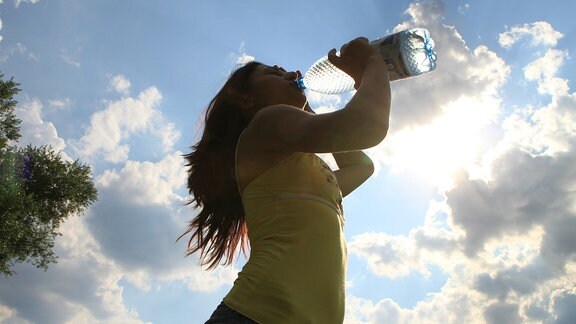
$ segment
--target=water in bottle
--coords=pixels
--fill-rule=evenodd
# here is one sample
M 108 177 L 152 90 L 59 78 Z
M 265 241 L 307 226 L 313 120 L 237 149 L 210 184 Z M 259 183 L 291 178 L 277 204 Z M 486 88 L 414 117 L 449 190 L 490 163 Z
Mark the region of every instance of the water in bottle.
M 391 81 L 416 76 L 433 71 L 436 67 L 436 62 L 437 56 L 434 50 L 434 42 L 430 36 L 429 31 L 423 28 L 414 28 L 383 37 L 369 43 L 370 45 L 378 49 L 382 55 L 386 63 L 393 69 L 388 72 Z M 329 94 L 336 94 L 350 91 L 354 89 L 354 80 L 347 74 L 335 66 L 325 56 L 312 65 L 305 75 L 296 81 L 301 89 L 309 89 L 318 92 Z

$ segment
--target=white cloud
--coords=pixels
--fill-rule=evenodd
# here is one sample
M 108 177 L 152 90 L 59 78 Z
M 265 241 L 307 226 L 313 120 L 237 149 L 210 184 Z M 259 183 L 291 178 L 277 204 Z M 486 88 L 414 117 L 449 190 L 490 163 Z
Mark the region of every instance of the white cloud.
M 393 236 L 383 233 L 364 233 L 353 238 L 348 245 L 350 252 L 355 254 L 367 260 L 369 269 L 375 274 L 388 277 L 392 279 L 399 277 L 408 275 L 411 271 L 418 271 L 424 275 L 428 275 L 428 270 L 419 263 L 418 252 L 413 241 L 403 236 Z
M 483 45 L 470 50 L 455 27 L 443 24 L 444 4 L 440 1 L 412 2 L 406 12 L 412 19 L 396 26 L 392 32 L 418 27 L 428 28 L 435 42 L 438 55 L 438 66 L 436 70 L 419 77 L 391 82 L 392 102 L 389 131 L 386 139 L 378 146 L 368 151 L 378 162 L 392 167 L 392 171 L 415 175 L 429 184 L 449 187 L 453 173 L 462 168 L 473 168 L 483 152 L 498 135 L 494 130 L 498 119 L 502 111 L 500 92 L 510 73 L 510 67 L 493 51 Z M 377 162 L 375 170 L 382 169 Z
M 77 59 L 73 57 L 69 50 L 65 49 L 61 49 L 60 52 L 59 57 L 66 63 L 77 68 L 79 68 L 81 65 L 80 61 Z M 82 48 L 78 48 L 77 51 L 80 51 L 81 49 Z
M 406 127 L 402 129 L 392 131 L 385 141 L 375 148 L 370 150 L 374 156 L 391 167 L 393 172 L 400 172 L 409 173 L 429 183 L 445 187 L 450 185 L 452 177 L 457 170 L 473 167 L 481 154 L 490 145 L 489 131 L 500 111 L 500 101 L 489 96 L 483 97 L 471 97 L 461 96 L 453 102 L 448 102 L 443 105 L 443 114 L 430 121 L 428 125 L 417 127 Z
M 455 171 L 463 167 L 473 167 L 482 152 L 497 135 L 493 130 L 501 112 L 500 89 L 507 80 L 511 69 L 501 57 L 484 45 L 470 50 L 456 29 L 442 23 L 444 12 L 444 5 L 436 0 L 419 3 L 412 3 L 407 12 L 413 19 L 395 27 L 394 32 L 414 27 L 424 27 L 430 30 L 432 36 L 436 41 L 439 60 L 437 69 L 429 74 L 414 78 L 392 82 L 392 91 L 391 126 L 387 138 L 378 146 L 368 151 L 376 161 L 392 167 L 393 171 L 416 175 L 430 183 L 444 186 L 450 184 L 450 178 Z M 382 169 L 377 162 L 376 169 Z
M 221 267 L 211 272 L 206 271 L 198 267 L 194 267 L 190 273 L 184 274 L 180 278 L 186 282 L 188 290 L 199 292 L 213 292 L 224 286 L 230 285 L 237 277 L 239 269 L 230 267 Z
M 254 56 L 252 56 L 246 53 L 245 43 L 241 41 L 240 47 L 238 51 L 238 53 L 232 53 L 231 55 L 235 60 L 235 65 L 240 66 L 255 60 Z
M 576 301 L 573 289 L 576 285 L 576 220 L 576 206 L 574 192 L 576 185 L 576 156 L 574 150 L 576 142 L 575 113 L 575 94 L 553 98 L 552 103 L 529 114 L 514 117 L 528 119 L 529 123 L 509 123 L 506 128 L 506 134 L 515 133 L 514 137 L 504 136 L 497 157 L 491 161 L 492 174 L 488 183 L 481 179 L 471 180 L 465 172 L 455 179 L 454 187 L 445 193 L 446 201 L 432 203 L 424 225 L 412 230 L 408 236 L 390 236 L 386 234 L 363 234 L 349 243 L 350 251 L 366 259 L 371 272 L 377 275 L 390 277 L 406 275 L 414 271 L 426 274 L 426 268 L 432 265 L 439 266 L 449 278 L 441 291 L 430 295 L 411 309 L 401 308 L 389 299 L 378 302 L 356 300 L 351 312 L 364 323 L 378 323 L 395 317 L 395 323 L 462 323 L 531 322 L 569 317 Z M 534 148 L 530 141 L 545 143 L 555 148 L 548 151 Z M 549 137 L 559 131 L 558 139 Z M 562 145 L 555 143 L 564 136 Z
M 564 62 L 564 59 L 569 58 L 568 51 L 564 50 L 564 51 L 553 49 L 548 49 L 545 55 L 528 64 L 524 69 L 524 76 L 529 81 L 537 81 L 538 85 L 538 92 L 542 94 L 549 94 L 558 96 L 568 94 L 569 88 L 567 80 L 555 77 L 554 77 Z
M 70 143 L 87 158 L 101 153 L 107 159 L 133 134 L 146 132 L 159 137 L 168 152 L 159 162 L 141 161 L 127 161 L 120 170 L 106 170 L 96 176 L 95 183 L 99 191 L 99 201 L 81 218 L 68 219 L 61 227 L 63 235 L 57 239 L 55 249 L 60 261 L 50 267 L 50 271 L 44 273 L 27 264 L 19 264 L 15 270 L 19 273 L 15 279 L 0 286 L 0 317 L 9 322 L 39 322 L 140 323 L 138 312 L 124 305 L 123 292 L 126 282 L 144 291 L 177 280 L 195 292 L 212 292 L 232 282 L 238 270 L 230 267 L 207 273 L 197 265 L 197 258 L 183 258 L 184 244 L 174 245 L 174 241 L 185 229 L 186 223 L 193 215 L 193 211 L 184 207 L 185 199 L 178 194 L 182 189 L 186 179 L 181 152 L 172 152 L 171 147 L 180 135 L 172 123 L 166 123 L 157 108 L 161 99 L 161 93 L 152 87 L 140 93 L 138 97 L 108 102 L 105 109 L 92 115 L 91 123 L 82 139 Z M 57 137 L 54 126 L 42 120 L 42 105 L 39 100 L 33 100 L 19 107 L 19 117 L 23 119 L 23 134 L 44 132 L 36 137 L 46 141 Z M 69 105 L 70 99 L 58 99 L 49 102 L 55 107 Z M 33 297 L 24 297 L 33 291 Z M 20 293 L 8 293 L 16 289 Z
M 48 104 L 52 107 L 56 109 L 62 109 L 67 108 L 71 106 L 71 99 L 69 98 L 62 98 L 58 99 L 48 100 Z
M 162 148 L 165 153 L 171 151 L 181 135 L 181 132 L 175 128 L 175 123 L 164 123 L 153 129 L 152 128 L 151 133 L 156 136 L 161 140 L 161 144 Z
M 443 1 L 431 0 L 433 1 L 417 1 L 410 3 L 409 7 L 405 10 L 405 14 L 411 17 L 411 19 L 400 25 L 395 28 L 394 31 L 398 31 L 407 29 L 403 26 L 420 24 L 420 26 L 431 26 L 439 22 L 444 19 L 446 9 Z
M 242 53 L 236 60 L 236 65 L 243 65 L 250 62 L 254 61 L 255 59 L 254 57 L 245 53 Z
M 574 149 L 574 137 L 576 137 L 576 95 L 574 93 L 566 95 L 554 96 L 551 103 L 541 108 L 518 109 L 503 121 L 503 128 L 505 131 L 505 140 L 499 145 L 508 147 L 517 145 L 520 149 L 533 155 L 542 155 L 555 156 L 561 153 L 566 153 Z
M 316 113 L 322 113 L 334 111 L 341 108 L 343 103 L 342 97 L 340 95 L 336 95 L 324 94 L 312 91 L 307 91 L 306 97 L 310 105 Z
M 118 195 L 122 195 L 122 193 L 130 193 L 131 197 L 130 202 L 140 205 L 169 205 L 175 199 L 180 201 L 184 200 L 178 196 L 173 194 L 173 191 L 183 186 L 186 178 L 186 173 L 184 169 L 182 154 L 181 152 L 176 152 L 167 156 L 162 160 L 156 163 L 145 161 L 141 162 L 137 161 L 127 161 L 121 171 L 111 170 L 107 170 L 96 179 L 96 184 L 100 187 L 109 191 L 113 191 Z
M 559 96 L 562 95 L 569 95 L 569 89 L 568 80 L 561 78 L 553 77 L 551 78 L 547 78 L 538 82 L 538 92 L 541 94 L 547 94 Z
M 527 297 L 523 296 L 502 299 L 486 297 L 483 293 L 477 292 L 467 279 L 449 279 L 439 292 L 429 294 L 425 300 L 418 302 L 413 308 L 403 308 L 394 301 L 389 299 L 384 299 L 377 301 L 365 299 L 349 294 L 347 298 L 346 324 L 364 323 L 375 324 L 380 323 L 472 323 L 516 323 L 539 322 L 551 322 L 555 319 L 572 319 L 575 302 L 574 279 L 565 281 L 564 286 L 558 282 L 551 282 Z M 515 294 L 510 296 L 519 296 Z
M 0 62 L 6 62 L 12 57 L 15 55 L 24 55 L 28 53 L 27 58 L 31 60 L 37 61 L 39 59 L 33 53 L 29 52 L 28 48 L 24 45 L 21 43 L 16 43 L 15 45 L 11 45 L 7 47 L 3 47 L 1 51 L 0 52 Z
M 19 7 L 21 3 L 26 3 L 35 4 L 39 2 L 41 0 L 14 0 L 14 5 L 17 9 Z
M 130 147 L 127 142 L 132 135 L 148 133 L 159 136 L 166 149 L 171 147 L 179 136 L 179 132 L 175 130 L 173 124 L 166 124 L 161 113 L 158 108 L 162 99 L 162 95 L 158 89 L 153 86 L 139 93 L 136 98 L 126 97 L 117 101 L 109 102 L 104 110 L 94 113 L 90 118 L 90 124 L 84 136 L 78 141 L 71 141 L 71 145 L 81 157 L 89 159 L 99 154 L 103 154 L 105 161 L 116 162 L 127 160 Z
M 43 105 L 38 99 L 34 99 L 16 107 L 16 117 L 22 121 L 20 129 L 20 133 L 22 136 L 19 141 L 20 146 L 25 146 L 29 144 L 36 146 L 51 145 L 55 151 L 61 151 L 65 149 L 66 145 L 64 140 L 58 136 L 57 130 L 52 122 L 43 121 Z
M 19 265 L 16 269 L 18 275 L 0 286 L 0 317 L 6 318 L 8 322 L 57 323 L 71 322 L 92 323 L 141 323 L 138 312 L 125 305 L 124 295 L 127 283 L 143 291 L 160 288 L 164 285 L 176 282 L 197 293 L 211 293 L 232 282 L 238 270 L 233 267 L 221 268 L 212 272 L 204 271 L 198 266 L 197 257 L 183 258 L 184 243 L 175 245 L 174 241 L 181 234 L 193 212 L 184 206 L 184 199 L 176 193 L 184 184 L 185 174 L 181 152 L 174 152 L 155 163 L 140 161 L 130 161 L 119 171 L 109 170 L 98 176 L 96 182 L 99 192 L 99 201 L 89 209 L 86 216 L 70 218 L 61 226 L 62 234 L 57 240 L 55 250 L 59 257 L 59 263 L 50 266 L 50 271 L 42 272 L 27 264 Z
M 563 63 L 564 59 L 568 57 L 568 52 L 554 49 L 548 49 L 545 55 L 532 62 L 525 67 L 524 72 L 525 78 L 530 81 L 541 80 L 545 78 L 549 78 L 555 75 L 560 67 Z
M 404 167 L 412 161 L 423 161 L 410 169 L 411 173 L 419 167 L 430 173 L 442 172 L 442 165 L 448 164 L 452 183 L 441 190 L 445 200 L 431 202 L 424 224 L 411 230 L 407 236 L 393 236 L 383 233 L 361 234 L 349 243 L 350 251 L 366 260 L 371 273 L 392 278 L 416 272 L 425 275 L 431 266 L 438 266 L 448 278 L 439 292 L 432 293 L 409 309 L 400 307 L 396 302 L 388 299 L 377 301 L 348 296 L 348 323 L 467 323 L 550 322 L 572 318 L 576 304 L 576 195 L 576 93 L 570 93 L 567 80 L 555 76 L 569 53 L 559 50 L 551 50 L 525 68 L 526 79 L 538 81 L 538 91 L 551 95 L 549 104 L 519 108 L 505 117 L 500 106 L 500 91 L 511 70 L 505 62 L 484 45 L 469 51 L 455 28 L 441 24 L 443 13 L 442 4 L 436 0 L 412 4 L 406 12 L 413 18 L 396 29 L 426 25 L 438 43 L 439 69 L 425 76 L 393 84 L 393 93 L 397 98 L 393 106 L 392 131 L 378 149 L 382 161 L 389 165 Z M 526 35 L 532 35 L 534 45 L 554 46 L 561 35 L 544 22 L 511 29 L 501 37 L 502 45 L 510 46 Z M 485 127 L 494 128 L 502 125 L 498 136 L 491 135 L 484 144 Z M 472 176 L 467 166 L 471 163 L 484 170 L 481 177 Z M 410 88 L 401 84 L 410 82 Z
M 482 312 L 484 308 L 484 301 L 476 294 L 466 287 L 465 282 L 453 282 L 449 281 L 444 286 L 441 291 L 437 293 L 429 294 L 428 298 L 424 301 L 419 302 L 411 309 L 403 308 L 393 300 L 386 298 L 376 302 L 351 295 L 347 296 L 347 317 L 345 322 L 348 324 L 354 324 L 358 323 L 367 324 L 390 323 L 406 324 L 411 323 L 420 323 L 424 324 L 445 323 L 453 324 L 460 323 L 467 323 L 476 324 L 485 323 Z
M 457 101 L 461 98 L 484 99 L 498 99 L 498 92 L 501 86 L 506 82 L 510 72 L 510 67 L 494 52 L 482 45 L 474 49 L 468 49 L 462 37 L 454 27 L 442 23 L 443 11 L 443 4 L 438 1 L 427 1 L 423 3 L 412 3 L 407 11 L 413 16 L 412 20 L 398 25 L 394 28 L 394 32 L 416 27 L 423 27 L 428 29 L 436 44 L 435 50 L 438 54 L 438 67 L 433 71 L 425 75 L 405 80 L 391 82 L 392 94 L 391 124 L 390 135 L 397 130 L 415 127 L 428 124 L 443 113 L 444 106 L 448 103 Z M 424 14 L 418 10 L 428 10 Z
M 144 161 L 128 161 L 120 171 L 108 170 L 96 178 L 96 182 L 100 195 L 100 202 L 93 208 L 92 217 L 88 217 L 88 226 L 101 246 L 104 254 L 122 266 L 130 283 L 143 290 L 148 290 L 162 282 L 181 281 L 192 291 L 211 292 L 232 282 L 238 269 L 228 267 L 209 272 L 203 270 L 198 266 L 197 257 L 183 258 L 185 237 L 179 245 L 173 245 L 176 238 L 184 231 L 186 223 L 195 213 L 185 205 L 186 198 L 181 196 L 177 192 L 184 187 L 186 178 L 184 163 L 181 152 L 173 152 L 160 161 L 155 163 Z
M 129 93 L 131 85 L 131 82 L 122 75 L 117 75 L 113 77 L 112 77 L 109 83 L 109 89 L 114 90 L 120 94 L 127 96 Z
M 102 216 L 92 219 L 98 226 L 109 227 L 108 223 L 102 222 L 103 218 L 110 217 L 114 219 L 123 218 L 144 221 L 148 217 L 145 223 L 140 222 L 139 226 L 145 230 L 155 230 L 145 225 L 157 222 L 162 223 L 164 230 L 169 231 L 175 230 L 170 217 L 156 218 L 161 215 L 171 214 L 171 208 L 177 206 L 184 206 L 184 199 L 174 192 L 183 187 L 186 177 L 183 164 L 183 159 L 180 152 L 174 152 L 155 163 L 146 161 L 127 161 L 120 171 L 112 170 L 106 170 L 96 178 L 95 182 L 101 194 L 103 204 L 98 203 L 94 210 L 94 214 L 101 214 L 118 213 L 118 215 Z M 136 212 L 123 215 L 117 211 L 125 208 L 130 208 L 141 211 L 140 215 Z M 176 235 L 176 231 L 171 234 Z
M 137 312 L 123 305 L 123 290 L 119 283 L 123 276 L 123 272 L 114 263 L 107 259 L 100 253 L 98 245 L 93 239 L 83 222 L 82 218 L 74 217 L 62 224 L 61 228 L 63 235 L 57 239 L 56 249 L 59 256 L 58 263 L 51 265 L 50 271 L 42 272 L 29 265 L 19 265 L 16 270 L 18 274 L 0 286 L 0 303 L 10 309 L 10 316 L 7 322 L 11 322 L 52 323 L 78 322 L 91 323 L 140 323 Z
M 507 31 L 499 35 L 499 42 L 502 47 L 509 48 L 521 39 L 528 36 L 532 37 L 531 45 L 534 46 L 543 45 L 549 47 L 556 47 L 558 40 L 564 36 L 563 34 L 553 29 L 549 23 L 544 21 L 538 21 L 534 23 L 514 26 Z
M 3 305 L 0 305 L 0 322 L 4 323 L 7 322 L 8 319 L 16 317 L 15 316 L 15 312 L 11 309 Z M 0 3 L 2 3 L 1 0 Z
M 357 297 L 351 294 L 347 294 L 346 299 L 346 309 L 344 323 L 349 324 L 355 324 L 368 323 L 367 317 L 373 312 L 374 304 L 373 306 L 373 301 Z

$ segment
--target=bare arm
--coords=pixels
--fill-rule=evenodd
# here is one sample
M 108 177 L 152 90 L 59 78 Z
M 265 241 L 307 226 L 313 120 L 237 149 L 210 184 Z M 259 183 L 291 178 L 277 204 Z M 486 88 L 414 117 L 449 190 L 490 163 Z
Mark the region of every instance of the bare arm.
M 345 197 L 352 192 L 368 179 L 374 173 L 374 166 L 372 161 L 363 151 L 352 151 L 348 152 L 332 153 L 333 156 L 337 164 L 339 169 L 334 172 L 343 196 Z M 310 113 L 315 114 L 315 113 L 307 103 L 304 110 Z
M 257 113 L 247 129 L 257 141 L 256 145 L 264 150 L 292 152 L 312 152 L 316 153 L 354 151 L 372 147 L 381 142 L 387 134 L 390 108 L 390 88 L 386 64 L 378 53 L 372 51 L 368 44 L 352 41 L 345 52 L 341 50 L 341 58 L 334 63 L 348 73 L 362 73 L 361 76 L 356 75 L 355 79 L 361 81 L 357 91 L 354 96 L 343 109 L 326 114 L 314 115 L 291 106 L 283 105 L 277 105 L 264 108 Z M 362 53 L 353 57 L 354 51 Z
M 333 153 L 334 158 L 339 168 L 339 169 L 334 172 L 336 176 L 343 197 L 345 197 L 356 189 L 368 179 L 374 173 L 374 166 L 372 161 L 366 154 L 361 151 L 352 151 L 354 152 Z

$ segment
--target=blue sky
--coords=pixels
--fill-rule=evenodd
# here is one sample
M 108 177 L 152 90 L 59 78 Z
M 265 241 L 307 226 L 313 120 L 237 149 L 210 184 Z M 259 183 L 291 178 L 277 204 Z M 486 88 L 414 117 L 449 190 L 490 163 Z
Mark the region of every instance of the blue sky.
M 21 144 L 51 145 L 67 158 L 83 160 L 92 166 L 100 200 L 82 215 L 67 220 L 55 247 L 60 260 L 45 273 L 27 264 L 16 266 L 17 275 L 0 279 L 0 323 L 203 323 L 227 292 L 243 262 L 211 272 L 202 271 L 195 257 L 184 258 L 184 242 L 174 242 L 195 212 L 186 206 L 185 176 L 181 156 L 197 138 L 203 109 L 236 65 L 251 59 L 303 71 L 329 50 L 359 35 L 375 38 L 410 27 L 428 27 L 437 43 L 438 67 L 432 74 L 393 83 L 391 127 L 387 139 L 367 152 L 377 164 L 377 174 L 344 201 L 349 258 L 346 323 L 567 323 L 576 316 L 576 95 L 574 91 L 576 42 L 575 1 L 367 1 L 156 1 L 0 0 L 0 71 L 21 84 L 17 114 L 23 122 Z M 320 113 L 343 107 L 351 95 L 331 96 L 307 93 L 310 103 Z

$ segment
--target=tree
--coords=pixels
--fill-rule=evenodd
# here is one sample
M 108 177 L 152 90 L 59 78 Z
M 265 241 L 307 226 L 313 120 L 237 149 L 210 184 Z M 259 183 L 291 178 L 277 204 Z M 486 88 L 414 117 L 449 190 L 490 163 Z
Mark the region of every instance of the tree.
M 18 87 L 19 84 L 15 83 L 12 78 L 8 81 L 3 81 L 4 74 L 0 73 L 0 150 L 4 148 L 10 140 L 12 141 L 16 141 L 20 138 L 19 129 L 21 121 L 17 119 L 14 113 L 14 110 L 17 103 L 14 99 L 14 97 L 20 90 Z
M 16 102 L 12 97 L 19 91 L 12 79 L 6 83 L 0 79 L 0 160 L 0 272 L 6 276 L 15 274 L 12 268 L 16 263 L 28 262 L 46 271 L 50 263 L 56 262 L 57 257 L 53 251 L 55 237 L 59 236 L 59 226 L 69 216 L 81 214 L 97 199 L 97 192 L 92 181 L 90 167 L 78 161 L 66 161 L 49 146 L 20 148 L 10 145 L 20 138 L 19 129 L 20 121 L 15 117 L 14 110 Z

